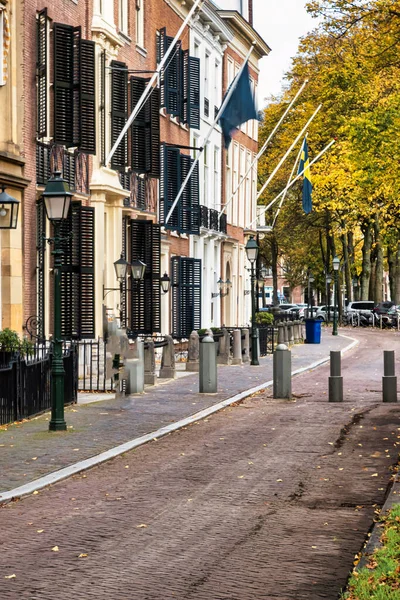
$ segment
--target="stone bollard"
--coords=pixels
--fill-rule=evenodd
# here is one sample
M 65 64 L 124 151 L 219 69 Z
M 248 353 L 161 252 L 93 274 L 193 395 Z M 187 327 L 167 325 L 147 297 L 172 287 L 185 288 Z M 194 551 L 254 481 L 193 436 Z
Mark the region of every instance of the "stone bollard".
M 341 375 L 341 351 L 330 351 L 330 366 L 329 389 L 329 402 L 343 402 L 343 378 Z
M 250 363 L 250 341 L 249 330 L 247 329 L 243 329 L 242 332 L 243 339 L 241 340 L 242 344 L 242 360 L 244 364 L 246 364 Z
M 292 397 L 291 380 L 291 352 L 285 344 L 278 344 L 273 356 L 273 398 L 282 398 L 289 399 Z
M 200 345 L 200 352 L 199 356 L 200 360 L 199 377 L 199 393 L 217 393 L 217 344 L 210 335 L 203 338 L 203 339 Z
M 168 335 L 165 338 L 167 342 L 167 345 L 163 347 L 162 355 L 161 366 L 159 378 L 176 379 L 175 358 L 175 353 L 173 340 L 172 336 Z
M 280 321 L 277 325 L 278 331 L 278 337 L 277 341 L 278 345 L 280 344 L 284 344 L 285 342 L 284 324 L 281 322 Z
M 144 364 L 144 344 L 142 340 L 137 339 L 134 348 L 130 351 L 127 352 L 128 356 L 125 360 L 124 369 L 124 378 L 126 381 L 126 386 L 125 393 L 128 394 L 142 393 L 144 390 L 144 381 L 145 377 Z
M 296 345 L 299 341 L 299 321 L 297 320 L 295 320 L 293 324 L 294 336 L 294 342 Z
M 395 351 L 384 351 L 384 375 L 382 378 L 383 402 L 397 402 L 397 376 L 395 376 Z
M 186 371 L 193 372 L 199 372 L 199 344 L 200 346 L 199 337 L 197 331 L 193 331 L 190 335 L 189 339 L 188 354 L 188 360 L 186 364 Z
M 283 326 L 284 334 L 284 342 L 287 346 L 289 343 L 289 337 L 288 326 L 287 322 L 284 322 Z
M 294 344 L 294 333 L 293 329 L 294 327 L 293 322 L 289 322 L 288 325 L 288 338 L 289 344 L 290 346 Z
M 241 365 L 242 363 L 242 353 L 241 334 L 241 330 L 237 329 L 233 331 L 233 357 L 232 364 L 235 365 Z
M 144 383 L 150 385 L 155 385 L 157 380 L 156 368 L 155 351 L 155 342 L 151 338 L 145 341 L 146 346 L 144 350 Z
M 224 328 L 222 328 L 222 335 L 219 339 L 219 351 L 217 359 L 218 364 L 231 365 L 230 344 L 230 335 L 228 331 Z

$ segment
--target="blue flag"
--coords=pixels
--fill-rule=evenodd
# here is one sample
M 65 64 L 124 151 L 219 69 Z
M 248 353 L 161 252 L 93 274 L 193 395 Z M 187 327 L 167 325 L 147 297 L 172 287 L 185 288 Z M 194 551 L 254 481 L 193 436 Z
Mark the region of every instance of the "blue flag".
M 233 132 L 245 122 L 252 119 L 258 119 L 258 116 L 251 88 L 249 74 L 248 64 L 247 62 L 238 80 L 234 80 L 231 85 L 235 85 L 235 88 L 219 120 L 224 138 L 226 148 L 229 147 L 232 137 Z
M 304 141 L 300 160 L 299 165 L 298 174 L 300 174 L 304 169 L 303 180 L 302 203 L 303 209 L 306 214 L 310 213 L 312 209 L 312 187 L 310 170 L 309 165 L 307 138 L 305 137 Z

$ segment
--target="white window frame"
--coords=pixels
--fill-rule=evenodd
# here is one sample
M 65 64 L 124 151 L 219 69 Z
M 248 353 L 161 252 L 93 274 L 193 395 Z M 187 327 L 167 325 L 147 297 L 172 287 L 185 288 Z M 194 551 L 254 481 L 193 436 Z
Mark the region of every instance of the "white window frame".
M 144 34 L 144 0 L 136 0 L 136 44 L 141 48 L 145 49 Z
M 128 0 L 119 0 L 119 27 L 120 31 L 126 35 L 129 35 L 129 28 L 128 24 L 129 22 L 129 18 L 128 11 L 129 13 L 128 4 Z

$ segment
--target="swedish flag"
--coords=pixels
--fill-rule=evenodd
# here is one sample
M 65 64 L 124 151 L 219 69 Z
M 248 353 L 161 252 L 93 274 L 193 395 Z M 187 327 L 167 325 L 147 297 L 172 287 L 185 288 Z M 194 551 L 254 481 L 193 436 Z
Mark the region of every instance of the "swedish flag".
M 309 165 L 307 138 L 305 137 L 304 139 L 302 151 L 300 160 L 299 165 L 298 174 L 304 170 L 303 180 L 303 184 L 302 203 L 303 209 L 306 214 L 310 213 L 312 209 L 312 187 L 310 170 Z

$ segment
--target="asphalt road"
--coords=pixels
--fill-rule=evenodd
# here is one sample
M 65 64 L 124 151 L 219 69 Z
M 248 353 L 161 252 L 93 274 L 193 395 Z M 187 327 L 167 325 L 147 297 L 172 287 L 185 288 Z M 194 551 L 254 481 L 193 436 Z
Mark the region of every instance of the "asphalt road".
M 381 403 L 382 348 L 399 350 L 400 337 L 394 332 L 364 331 L 357 334 L 361 344 L 343 359 L 346 398 L 342 405 L 327 403 L 328 366 L 298 376 L 293 380 L 294 401 L 272 400 L 269 390 L 176 433 L 23 500 L 0 507 L 0 599 L 154 600 L 167 599 L 192 600 L 299 600 L 336 599 L 347 578 L 354 556 L 361 548 L 377 510 L 383 504 L 393 465 L 397 462 L 400 427 L 397 405 Z

